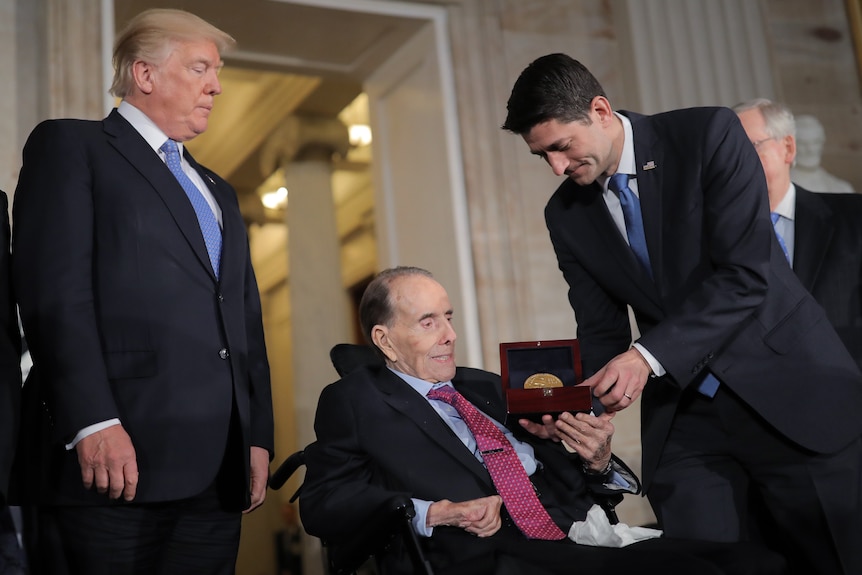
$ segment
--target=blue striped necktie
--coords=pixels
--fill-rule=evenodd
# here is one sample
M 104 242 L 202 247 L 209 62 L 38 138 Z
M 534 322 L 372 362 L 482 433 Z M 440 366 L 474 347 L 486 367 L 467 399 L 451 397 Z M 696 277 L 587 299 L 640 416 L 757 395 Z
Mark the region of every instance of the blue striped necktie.
M 159 149 L 165 154 L 167 166 L 178 181 L 188 197 L 195 211 L 206 246 L 211 264 L 216 278 L 219 278 L 222 243 L 222 233 L 217 220 L 210 206 L 200 191 L 182 169 L 177 143 L 169 138 Z
M 630 247 L 643 268 L 652 278 L 652 271 L 646 241 L 639 199 L 629 187 L 628 183 L 629 175 L 619 173 L 611 176 L 608 188 L 618 195 L 623 213 L 627 235 Z
M 776 237 L 781 248 L 783 252 L 789 263 L 793 264 L 792 263 L 789 251 L 783 238 L 779 232 L 777 226 L 778 221 L 781 217 L 777 212 L 771 212 L 771 218 Z

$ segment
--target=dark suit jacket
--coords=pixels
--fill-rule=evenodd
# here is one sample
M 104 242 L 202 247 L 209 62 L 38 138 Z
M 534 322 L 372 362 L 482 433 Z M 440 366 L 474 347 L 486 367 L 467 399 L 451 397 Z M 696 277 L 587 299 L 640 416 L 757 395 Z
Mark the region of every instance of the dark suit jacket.
M 212 484 L 225 455 L 237 487 L 233 492 L 240 501 L 248 501 L 249 449 L 252 444 L 273 451 L 273 427 L 269 376 L 262 328 L 259 295 L 250 261 L 246 232 L 233 189 L 214 173 L 186 157 L 210 188 L 223 213 L 223 246 L 220 281 L 214 277 L 194 210 L 172 173 L 134 128 L 115 110 L 102 122 L 70 120 L 48 121 L 36 127 L 27 142 L 14 205 L 13 272 L 23 325 L 34 363 L 24 391 L 30 402 L 44 401 L 52 430 L 46 446 L 47 468 L 41 470 L 42 479 L 50 478 L 50 501 L 60 492 L 66 502 L 104 502 L 106 497 L 83 492 L 75 451 L 62 448 L 82 427 L 119 417 L 135 446 L 140 475 L 136 502 L 173 500 L 196 495 Z M 232 414 L 237 432 L 229 442 Z
M 15 450 L 20 416 L 21 376 L 20 364 L 21 358 L 21 340 L 12 290 L 11 274 L 9 253 L 10 231 L 8 212 L 8 201 L 5 193 L 0 192 L 0 507 L 6 495 Z
M 775 238 L 769 215 L 765 180 L 759 160 L 733 112 L 723 108 L 696 108 L 649 116 L 626 113 L 632 122 L 638 184 L 647 243 L 655 282 L 641 269 L 608 213 L 599 183 L 583 187 L 568 179 L 559 187 L 545 208 L 546 220 L 560 267 L 569 286 L 569 299 L 575 313 L 585 375 L 593 374 L 612 358 L 630 347 L 630 333 L 626 304 L 632 305 L 641 334 L 640 341 L 668 371 L 668 377 L 648 382 L 643 395 L 642 437 L 644 453 L 644 485 L 649 485 L 682 390 L 698 382 L 707 368 L 789 439 L 816 452 L 831 452 L 845 445 L 862 432 L 862 376 L 821 309 L 792 272 Z
M 858 365 L 862 368 L 862 197 L 855 194 L 835 194 L 813 193 L 796 185 L 795 246 L 793 268 L 805 288 L 809 290 L 824 309 L 833 326 Z
M 457 502 L 486 497 L 497 493 L 486 469 L 463 444 L 425 399 L 386 367 L 361 368 L 322 390 L 315 419 L 316 442 L 305 449 L 307 470 L 300 497 L 300 511 L 306 532 L 329 541 L 337 540 L 361 528 L 382 502 L 397 494 L 430 501 L 446 499 Z M 566 532 L 574 521 L 584 519 L 593 502 L 579 457 L 566 452 L 560 445 L 523 433 L 520 438 L 534 445 L 537 460 L 543 463 L 541 500 L 557 524 Z M 502 422 L 506 415 L 499 376 L 478 370 L 459 367 L 453 384 L 469 401 L 490 416 Z M 463 559 L 462 553 L 476 550 L 476 538 L 457 528 L 439 527 L 427 542 L 429 559 L 437 566 Z M 600 485 L 589 484 L 589 489 L 595 492 L 605 491 Z

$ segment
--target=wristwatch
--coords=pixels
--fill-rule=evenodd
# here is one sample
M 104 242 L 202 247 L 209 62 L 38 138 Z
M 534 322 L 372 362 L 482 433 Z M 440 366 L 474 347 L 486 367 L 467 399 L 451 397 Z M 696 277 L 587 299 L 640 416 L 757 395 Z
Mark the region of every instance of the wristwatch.
M 604 469 L 600 471 L 596 471 L 592 469 L 584 462 L 583 465 L 584 472 L 588 475 L 602 476 L 606 475 L 611 472 L 612 468 L 612 457 L 608 462 L 608 463 Z

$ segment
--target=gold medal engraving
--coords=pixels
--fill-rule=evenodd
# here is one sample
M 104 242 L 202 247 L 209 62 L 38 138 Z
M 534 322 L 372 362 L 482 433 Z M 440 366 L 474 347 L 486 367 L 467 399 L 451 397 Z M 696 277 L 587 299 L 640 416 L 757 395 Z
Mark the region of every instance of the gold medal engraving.
M 561 379 L 554 375 L 549 373 L 536 373 L 527 378 L 524 384 L 524 389 L 536 389 L 543 388 L 562 387 L 563 383 Z

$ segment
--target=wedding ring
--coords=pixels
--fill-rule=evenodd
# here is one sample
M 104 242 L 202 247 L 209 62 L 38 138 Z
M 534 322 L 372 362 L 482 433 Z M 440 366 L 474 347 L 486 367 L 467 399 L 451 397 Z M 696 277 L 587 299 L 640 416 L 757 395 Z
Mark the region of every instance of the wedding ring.
M 623 395 L 630 400 L 632 400 L 632 396 L 631 396 L 626 393 L 623 394 Z

